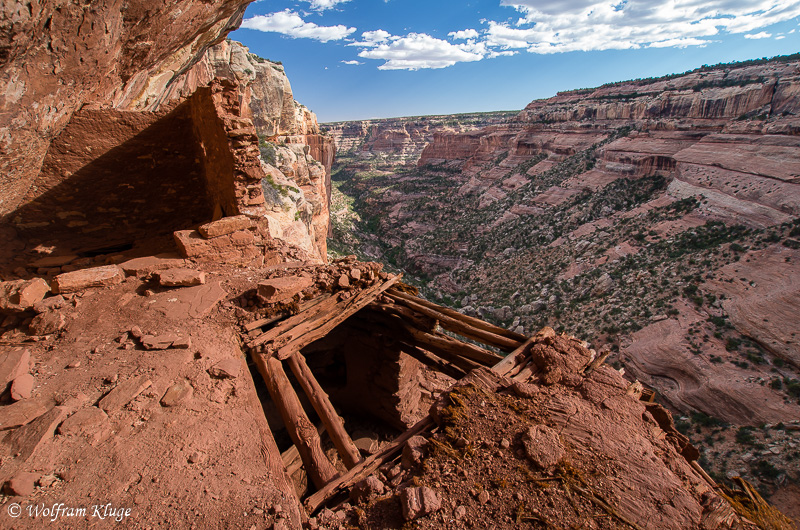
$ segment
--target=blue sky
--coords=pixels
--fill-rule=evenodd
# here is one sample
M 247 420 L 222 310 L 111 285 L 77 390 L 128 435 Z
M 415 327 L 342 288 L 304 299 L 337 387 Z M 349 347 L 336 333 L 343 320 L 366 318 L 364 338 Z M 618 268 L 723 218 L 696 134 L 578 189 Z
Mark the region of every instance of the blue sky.
M 471 0 L 464 2 L 445 2 L 438 0 L 258 0 L 250 5 L 241 28 L 229 35 L 263 57 L 283 62 L 297 100 L 316 112 L 321 122 L 403 116 L 520 109 L 534 99 L 550 97 L 558 91 L 595 86 L 608 82 L 682 72 L 704 65 L 800 52 L 800 0 Z

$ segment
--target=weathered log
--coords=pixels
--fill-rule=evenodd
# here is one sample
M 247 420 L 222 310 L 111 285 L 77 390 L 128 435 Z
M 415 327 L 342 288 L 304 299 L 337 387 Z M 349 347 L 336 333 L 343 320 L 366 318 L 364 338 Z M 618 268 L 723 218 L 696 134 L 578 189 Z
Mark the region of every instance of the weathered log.
M 303 322 L 284 333 L 275 341 L 281 343 L 273 346 L 277 357 L 282 360 L 287 358 L 295 352 L 325 336 L 338 325 L 373 301 L 376 297 L 401 279 L 401 275 L 397 275 L 383 283 L 371 287 L 358 293 L 355 297 L 338 303 L 333 310 L 320 315 L 309 321 Z
M 503 359 L 495 365 L 493 367 L 494 370 L 502 375 L 506 375 L 517 365 L 522 362 L 527 355 L 534 342 L 534 338 L 528 338 L 525 342 L 509 354 Z
M 282 313 L 272 317 L 259 319 L 244 326 L 245 331 L 252 332 L 262 327 L 282 320 L 291 314 L 289 313 Z M 295 313 L 295 314 L 299 314 L 309 310 L 333 296 L 332 294 L 325 294 L 299 304 Z
M 259 354 L 255 354 L 255 361 L 264 379 L 269 392 L 280 413 L 291 439 L 297 447 L 308 475 L 317 488 L 321 488 L 327 483 L 336 478 L 338 474 L 333 466 L 327 458 L 322 448 L 320 438 L 315 427 L 308 418 L 284 370 L 281 362 L 273 357 L 268 358 Z
M 583 375 L 586 376 L 590 375 L 593 371 L 602 365 L 609 356 L 611 352 L 609 351 L 605 351 L 595 358 L 585 367 L 583 371 Z
M 476 328 L 515 340 L 519 343 L 525 342 L 528 337 L 489 323 L 477 318 L 468 316 L 449 308 L 443 307 L 421 298 L 404 293 L 396 289 L 392 289 L 387 294 L 423 305 L 448 316 L 455 319 L 460 320 Z
M 354 467 L 361 459 L 359 451 L 344 428 L 343 421 L 332 405 L 327 395 L 317 381 L 301 353 L 297 352 L 288 359 L 289 366 L 306 394 L 315 410 L 322 421 L 342 460 L 348 469 Z
M 537 369 L 536 364 L 532 362 L 528 362 L 521 370 L 511 378 L 516 381 L 520 381 L 524 382 L 531 378 L 534 373 L 536 373 Z
M 314 319 L 318 314 L 330 311 L 337 305 L 338 299 L 335 295 L 326 298 L 319 303 L 287 319 L 282 321 L 274 327 L 260 335 L 247 344 L 251 348 L 270 341 L 283 334 L 306 321 Z
M 429 349 L 428 345 L 437 349 L 433 353 L 444 351 L 471 360 L 475 361 L 485 366 L 493 366 L 502 359 L 499 355 L 474 345 L 467 343 L 461 341 L 440 333 L 428 333 L 409 327 L 408 330 L 417 342 L 421 344 L 424 348 Z
M 393 303 L 381 303 L 376 301 L 367 306 L 372 310 L 387 315 L 394 315 L 401 319 L 405 322 L 412 325 L 418 329 L 425 331 L 435 331 L 438 321 L 435 319 L 427 317 L 410 309 L 410 308 Z
M 266 418 L 263 414 L 255 414 L 254 418 L 259 432 L 260 444 L 259 450 L 266 464 L 267 474 L 279 490 L 284 493 L 291 502 L 292 506 L 287 506 L 287 512 L 294 513 L 300 518 L 301 522 L 307 519 L 305 511 L 293 486 L 291 475 L 287 470 L 278 447 Z M 261 411 L 263 406 L 258 398 L 254 382 L 250 375 L 249 370 L 244 370 L 247 376 L 244 381 L 247 387 L 245 393 L 250 409 Z M 289 518 L 293 520 L 294 516 Z
M 422 344 L 418 341 L 414 341 L 412 343 L 424 351 L 426 351 L 451 363 L 459 369 L 467 373 L 477 368 L 480 368 L 482 365 L 470 359 L 465 358 L 453 353 L 449 350 L 440 348 L 434 344 Z
M 461 319 L 454 318 L 441 311 L 430 308 L 417 302 L 422 299 L 412 300 L 388 293 L 388 296 L 397 302 L 419 313 L 439 321 L 439 325 L 443 328 L 473 340 L 492 346 L 496 347 L 504 351 L 511 351 L 515 349 L 520 345 L 520 341 L 503 336 L 477 327 Z
M 719 486 L 716 482 L 699 464 L 696 460 L 690 462 L 691 467 L 713 488 L 717 488 Z
M 427 351 L 413 345 L 408 344 L 404 344 L 403 352 L 429 367 L 455 379 L 459 379 L 465 376 L 467 372 L 454 364 Z
M 299 451 L 294 444 L 281 454 L 281 458 L 287 471 L 290 476 L 294 474 L 298 469 L 302 467 L 302 460 L 300 457 Z M 325 431 L 325 427 L 322 424 L 317 427 L 317 432 L 321 437 Z
M 335 495 L 348 489 L 361 480 L 367 477 L 379 467 L 390 460 L 401 451 L 404 444 L 412 437 L 422 433 L 431 428 L 435 425 L 432 417 L 428 415 L 417 423 L 387 446 L 381 452 L 366 459 L 336 480 L 329 483 L 320 489 L 305 501 L 306 511 L 311 515 L 326 502 Z

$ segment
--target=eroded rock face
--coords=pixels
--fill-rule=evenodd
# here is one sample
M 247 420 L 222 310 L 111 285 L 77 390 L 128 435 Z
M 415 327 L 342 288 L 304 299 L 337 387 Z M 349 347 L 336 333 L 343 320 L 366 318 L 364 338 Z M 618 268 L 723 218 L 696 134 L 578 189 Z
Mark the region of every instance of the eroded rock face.
M 241 87 L 241 105 L 245 114 L 251 116 L 259 142 L 266 175 L 263 185 L 265 216 L 269 218 L 269 230 L 272 237 L 282 239 L 322 259 L 326 259 L 331 187 L 330 177 L 335 151 L 332 137 L 321 134 L 316 115 L 303 105 L 294 100 L 291 86 L 282 65 L 257 56 L 240 43 L 228 40 L 211 47 L 197 65 L 181 79 L 182 86 L 177 85 L 171 91 L 182 93 L 193 91 L 196 84 L 215 78 L 228 79 Z
M 502 122 L 514 114 L 507 112 L 454 116 L 430 116 L 330 123 L 325 125 L 335 142 L 338 155 L 354 159 L 347 164 L 357 169 L 365 164 L 377 163 L 383 166 L 412 166 L 416 164 L 422 152 L 433 140 L 435 136 L 452 135 L 463 132 L 473 131 L 479 128 Z
M 759 65 L 701 70 L 678 77 L 611 84 L 599 88 L 561 93 L 550 99 L 534 101 L 508 124 L 460 134 L 440 132 L 422 152 L 417 165 L 441 164 L 456 165 L 471 179 L 464 192 L 490 190 L 509 186 L 508 173 L 525 161 L 540 156 L 525 174 L 530 177 L 539 175 L 573 155 L 607 139 L 614 140 L 599 148 L 597 166 L 558 187 L 563 196 L 551 197 L 553 190 L 546 190 L 538 200 L 554 206 L 583 190 L 596 191 L 621 178 L 638 178 L 659 173 L 676 178 L 669 192 L 676 200 L 703 194 L 707 200 L 703 207 L 712 216 L 761 228 L 785 222 L 798 214 L 799 196 L 796 177 L 800 172 L 800 145 L 796 136 L 800 122 L 796 117 L 800 109 L 792 96 L 800 86 L 797 62 L 775 62 Z M 624 126 L 636 130 L 617 139 L 610 136 Z M 504 158 L 488 171 L 485 166 L 500 155 Z
M 85 5 L 76 1 L 57 3 L 33 2 L 4 4 L 2 8 L 2 37 L 0 41 L 0 97 L 3 109 L 0 113 L 0 188 L 4 189 L 0 203 L 0 214 L 9 212 L 17 206 L 36 175 L 51 141 L 67 124 L 75 110 L 85 105 L 119 109 L 156 109 L 165 88 L 175 76 L 192 66 L 208 47 L 218 41 L 239 23 L 249 0 L 189 2 L 174 0 L 159 2 L 109 0 L 100 4 Z

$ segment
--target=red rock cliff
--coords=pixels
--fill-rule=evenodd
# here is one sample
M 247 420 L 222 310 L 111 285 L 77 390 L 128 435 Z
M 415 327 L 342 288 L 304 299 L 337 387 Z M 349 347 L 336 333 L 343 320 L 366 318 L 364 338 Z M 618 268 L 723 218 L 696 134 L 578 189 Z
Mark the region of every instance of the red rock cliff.
M 152 108 L 158 104 L 157 94 L 179 73 L 191 67 L 210 45 L 218 41 L 239 23 L 249 0 L 188 2 L 176 0 L 157 2 L 112 0 L 92 3 L 69 1 L 56 3 L 35 1 L 7 3 L 1 7 L 0 68 L 0 186 L 4 193 L 0 201 L 0 215 L 15 208 L 38 172 L 50 142 L 65 126 L 75 110 L 88 103 L 121 109 Z

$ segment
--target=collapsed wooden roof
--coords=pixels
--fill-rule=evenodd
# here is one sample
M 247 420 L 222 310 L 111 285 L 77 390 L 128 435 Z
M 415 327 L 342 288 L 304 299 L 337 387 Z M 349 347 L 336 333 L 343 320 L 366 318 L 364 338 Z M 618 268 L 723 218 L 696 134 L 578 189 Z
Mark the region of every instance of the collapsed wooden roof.
M 535 340 L 414 296 L 415 289 L 400 282 L 401 276 L 383 274 L 384 278 L 357 292 L 324 293 L 299 305 L 294 315 L 262 318 L 244 325 L 245 340 L 252 358 L 263 378 L 308 476 L 318 490 L 303 503 L 307 513 L 312 514 L 338 493 L 345 491 L 397 456 L 407 440 L 434 427 L 430 413 L 375 455 L 363 459 L 344 426 L 344 422 L 309 368 L 300 350 L 324 337 L 339 325 L 357 313 L 372 327 L 371 332 L 389 335 L 405 346 L 404 350 L 421 362 L 458 380 L 470 374 L 472 379 L 485 382 L 497 377 L 518 381 L 527 380 L 536 370 L 528 353 Z M 287 375 L 284 363 L 288 365 L 322 422 L 348 472 L 340 475 L 323 451 L 319 432 L 307 415 Z M 504 357 L 492 350 L 499 350 L 509 354 Z

